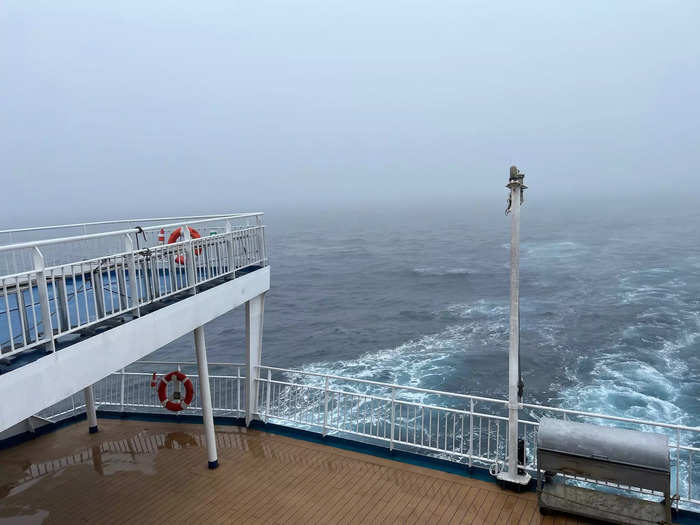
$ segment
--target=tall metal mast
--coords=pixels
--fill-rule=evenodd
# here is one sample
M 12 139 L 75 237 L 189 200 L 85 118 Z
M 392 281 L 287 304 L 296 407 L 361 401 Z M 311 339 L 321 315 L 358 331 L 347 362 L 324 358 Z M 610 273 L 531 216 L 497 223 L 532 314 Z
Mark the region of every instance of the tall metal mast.
M 507 470 L 498 474 L 498 479 L 506 483 L 525 485 L 530 482 L 530 475 L 523 471 L 519 474 L 518 469 L 518 411 L 519 405 L 522 401 L 522 388 L 520 372 L 519 345 L 520 326 L 519 321 L 519 287 L 520 227 L 520 209 L 524 199 L 524 174 L 520 172 L 516 166 L 511 166 L 509 180 L 507 187 L 510 191 L 506 214 L 511 213 L 511 222 L 510 263 L 511 267 L 510 286 L 510 332 L 509 355 L 509 381 L 508 400 L 509 414 L 508 437 L 508 453 Z

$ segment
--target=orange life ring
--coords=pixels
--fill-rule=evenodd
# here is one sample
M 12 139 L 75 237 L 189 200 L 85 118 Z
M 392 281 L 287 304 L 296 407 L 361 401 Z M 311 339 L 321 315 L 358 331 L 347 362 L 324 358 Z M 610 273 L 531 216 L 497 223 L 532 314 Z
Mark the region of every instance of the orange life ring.
M 168 239 L 168 244 L 176 243 L 183 235 L 181 227 L 177 227 L 170 235 Z M 189 233 L 192 239 L 197 239 L 201 238 L 201 234 L 197 230 L 193 228 L 188 226 Z M 175 259 L 176 263 L 183 265 L 185 260 L 183 255 L 178 255 Z M 201 247 L 195 249 L 194 252 L 197 257 L 202 251 Z
M 162 406 L 168 410 L 176 412 L 181 411 L 188 407 L 194 397 L 194 388 L 190 379 L 184 374 L 178 371 L 174 371 L 167 374 L 159 380 L 157 391 L 159 400 Z M 174 378 L 183 383 L 185 390 L 184 399 L 178 389 L 169 397 L 167 393 L 167 385 Z

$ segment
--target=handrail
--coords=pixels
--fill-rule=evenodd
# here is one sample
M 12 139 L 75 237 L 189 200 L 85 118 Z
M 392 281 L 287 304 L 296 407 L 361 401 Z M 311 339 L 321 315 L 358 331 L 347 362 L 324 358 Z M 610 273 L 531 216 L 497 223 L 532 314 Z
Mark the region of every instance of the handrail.
M 582 411 L 544 406 L 542 405 L 523 403 L 525 404 L 520 405 L 524 408 L 528 408 L 583 416 L 588 417 L 606 419 L 637 424 L 639 425 L 656 426 L 686 431 L 700 432 L 700 427 L 694 427 L 675 424 L 656 422 L 631 418 L 627 418 L 619 416 L 614 416 Z
M 35 241 L 29 241 L 8 245 L 0 246 L 0 252 L 44 246 L 70 242 L 115 236 L 136 233 L 143 231 L 152 231 L 160 229 L 177 227 L 181 226 L 183 221 L 173 223 L 153 225 L 142 228 L 132 228 L 108 232 L 104 232 L 50 239 L 46 239 Z M 262 212 L 251 213 L 219 216 L 213 218 L 198 220 L 195 222 L 198 224 L 230 218 L 240 218 L 262 216 Z
M 175 361 L 156 361 L 140 360 L 132 363 L 129 366 L 140 364 L 168 365 L 184 365 L 188 366 L 193 365 L 197 365 L 197 362 Z M 243 367 L 248 365 L 241 363 L 215 362 L 210 362 L 208 366 L 224 366 Z
M 151 218 L 142 218 L 126 219 L 102 221 L 56 225 L 40 226 L 20 228 L 0 230 L 0 234 L 15 233 L 31 231 L 36 231 L 66 228 L 115 224 L 131 222 L 148 222 L 168 220 L 193 219 L 200 219 L 231 216 L 228 214 L 210 214 L 208 215 L 171 217 Z
M 276 371 L 321 377 L 327 377 L 334 379 L 356 382 L 389 388 L 397 388 L 410 391 L 461 398 L 464 399 L 472 399 L 481 401 L 497 403 L 506 405 L 508 401 L 466 394 L 462 394 L 408 386 L 404 386 L 395 384 L 379 382 L 368 380 L 351 378 L 329 374 L 311 372 L 260 365 L 257 368 Z
M 335 379 L 345 381 L 367 384 L 389 388 L 393 388 L 415 392 L 477 400 L 481 401 L 507 405 L 508 401 L 506 400 L 449 392 L 368 380 L 328 374 L 260 365 L 256 368 L 288 373 Z M 599 418 L 650 426 L 656 426 L 684 431 L 700 432 L 700 427 L 696 427 L 667 423 L 608 415 L 570 409 L 559 408 L 527 403 L 522 403 L 520 408 L 528 408 L 577 415 L 594 418 Z M 355 395 L 365 395 L 356 393 L 346 392 Z M 522 422 L 531 423 L 527 421 Z

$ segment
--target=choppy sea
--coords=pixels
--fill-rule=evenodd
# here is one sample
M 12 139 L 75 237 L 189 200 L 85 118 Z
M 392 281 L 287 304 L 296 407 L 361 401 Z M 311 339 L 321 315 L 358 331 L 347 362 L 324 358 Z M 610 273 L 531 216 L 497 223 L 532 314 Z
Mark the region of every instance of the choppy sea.
M 509 305 L 509 221 L 500 210 L 478 211 L 468 207 L 445 210 L 355 211 L 269 211 L 266 217 L 273 284 L 266 298 L 263 360 L 265 364 L 491 397 L 506 397 Z M 549 209 L 541 203 L 528 204 L 523 210 L 521 258 L 521 364 L 525 385 L 525 401 L 689 425 L 700 425 L 700 234 L 698 218 L 683 210 L 621 209 L 592 205 L 575 210 Z M 243 311 L 239 309 L 205 326 L 210 361 L 245 362 Z M 158 351 L 158 357 L 193 359 L 192 337 L 185 337 Z

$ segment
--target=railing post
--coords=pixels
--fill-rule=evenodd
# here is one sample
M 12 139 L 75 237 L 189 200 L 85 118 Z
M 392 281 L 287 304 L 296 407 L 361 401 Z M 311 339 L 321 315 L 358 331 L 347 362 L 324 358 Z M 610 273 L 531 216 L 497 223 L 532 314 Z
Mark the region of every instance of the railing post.
M 259 240 L 261 244 L 261 250 L 260 250 L 262 265 L 265 266 L 266 256 L 265 230 L 265 226 L 262 223 L 261 217 L 258 215 L 258 226 Z
M 43 255 L 38 247 L 34 247 L 33 256 L 34 268 L 36 272 L 35 276 L 36 280 L 40 303 L 40 308 L 43 327 L 43 337 L 48 339 L 48 348 L 51 352 L 55 352 L 55 344 L 49 303 L 48 298 L 48 289 L 44 270 L 45 268 L 45 263 Z M 30 278 L 28 284 L 29 288 L 33 286 Z
M 328 406 L 329 402 L 329 379 L 327 375 L 325 376 L 324 397 L 324 401 L 323 424 L 323 430 L 322 435 L 325 436 L 327 435 Z
M 271 369 L 268 368 L 267 379 L 266 405 L 265 423 L 266 422 L 267 422 L 269 418 L 270 410 L 270 396 L 271 392 L 270 391 L 272 383 L 271 382 Z
M 131 307 L 135 309 L 136 316 L 140 317 L 140 301 L 138 292 L 139 288 L 137 281 L 135 259 L 133 241 L 129 234 L 125 234 L 124 239 L 125 251 L 127 252 L 126 259 L 130 293 L 132 301 Z
M 240 388 L 241 382 L 240 367 L 237 367 L 237 402 L 236 409 L 237 407 L 237 412 L 240 412 L 240 400 L 241 402 Z
M 692 499 L 693 467 L 694 455 L 692 450 L 689 450 L 688 469 L 688 500 Z
M 128 310 L 129 308 L 127 295 L 126 291 L 125 272 L 126 270 L 122 263 L 121 269 L 119 263 L 115 257 L 115 272 L 117 277 L 117 281 L 119 296 L 119 306 L 120 310 Z
M 124 411 L 125 393 L 125 370 L 123 367 L 121 370 L 121 386 L 120 391 L 121 389 L 120 396 L 120 411 L 122 412 Z
M 188 225 L 184 224 L 182 228 L 183 237 L 187 243 L 185 247 L 186 254 L 185 257 L 185 263 L 188 280 L 188 284 L 192 289 L 194 294 L 196 294 L 196 286 L 197 282 L 196 275 L 196 269 L 195 265 L 193 244 Z
M 148 260 L 148 265 L 151 273 L 151 277 L 150 282 L 151 282 L 153 299 L 157 299 L 161 295 L 161 291 L 160 274 L 158 266 L 158 260 L 156 256 L 151 256 Z
M 24 340 L 24 344 L 27 345 L 31 343 L 32 339 L 28 316 L 27 317 L 26 304 L 24 298 L 24 294 L 20 286 L 18 281 L 16 287 L 17 306 L 20 317 L 22 335 Z
M 90 270 L 96 308 L 95 313 L 98 319 L 106 317 L 106 305 L 104 293 L 104 283 L 102 271 L 102 260 L 99 261 L 97 266 L 94 270 Z
M 227 219 L 225 225 L 226 238 L 227 256 L 227 273 L 230 273 L 232 278 L 236 277 L 235 276 L 235 269 L 234 246 L 234 238 L 232 225 L 230 219 Z
M 396 389 L 392 387 L 391 406 L 391 419 L 390 442 L 390 450 L 393 451 L 394 445 L 395 421 L 395 405 Z
M 61 331 L 65 331 L 70 329 L 70 323 L 67 304 L 68 304 L 65 279 L 65 275 L 63 275 L 54 281 L 54 298 L 56 307 L 57 319 L 58 319 Z
M 473 416 L 475 404 L 473 397 L 470 400 L 470 405 L 469 428 L 469 468 L 473 467 L 472 466 L 473 454 Z
M 680 430 L 678 427 L 676 434 L 677 443 L 676 444 L 676 495 L 678 496 L 676 499 L 676 511 L 678 508 L 680 497 L 680 449 L 681 443 L 680 445 L 681 437 Z

